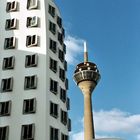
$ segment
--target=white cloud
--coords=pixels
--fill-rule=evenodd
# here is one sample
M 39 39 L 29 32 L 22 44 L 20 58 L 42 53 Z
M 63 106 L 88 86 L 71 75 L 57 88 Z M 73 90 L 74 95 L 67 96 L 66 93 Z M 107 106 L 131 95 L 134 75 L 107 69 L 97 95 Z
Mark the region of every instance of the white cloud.
M 94 114 L 95 128 L 97 132 L 108 132 L 108 133 L 113 132 L 117 132 L 132 133 L 136 133 L 134 134 L 140 133 L 140 114 L 135 115 L 131 115 L 130 113 L 119 111 L 121 110 L 114 109 L 113 110 L 107 111 L 102 110 L 98 112 L 95 111 Z M 103 125 L 100 125 L 101 124 Z
M 133 135 L 137 137 L 137 140 L 140 140 L 140 114 L 131 114 L 127 112 L 124 112 L 120 110 L 116 109 L 113 109 L 108 111 L 102 110 L 98 111 L 94 111 L 94 119 L 96 135 L 96 138 L 114 137 L 115 137 L 114 135 L 116 132 L 116 135 L 120 133 L 123 133 L 125 135 Z M 83 131 L 83 127 L 80 132 L 76 133 L 72 133 L 71 137 L 72 139 L 73 140 L 83 140 L 84 135 Z M 82 124 L 83 122 L 83 118 L 81 122 Z M 97 135 L 99 134 L 105 134 L 103 135 Z
M 74 64 L 78 63 L 78 57 L 83 51 L 83 44 L 84 40 L 79 38 L 73 37 L 69 35 L 66 35 L 65 42 L 65 43 L 67 47 L 66 59 L 69 64 L 76 65 Z
M 71 138 L 73 139 L 71 140 L 84 140 L 84 134 L 82 130 L 81 132 L 75 133 L 73 133 Z

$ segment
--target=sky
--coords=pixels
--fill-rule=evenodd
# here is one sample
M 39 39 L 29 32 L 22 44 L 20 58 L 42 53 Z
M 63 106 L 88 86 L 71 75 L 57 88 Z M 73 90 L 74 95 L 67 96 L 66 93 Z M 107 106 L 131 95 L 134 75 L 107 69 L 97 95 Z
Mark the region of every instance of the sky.
M 76 85 L 73 80 L 73 73 L 77 64 L 83 61 L 83 42 L 87 41 L 88 50 L 89 54 L 89 60 L 97 64 L 99 70 L 101 75 L 101 79 L 93 93 L 92 97 L 93 105 L 93 112 L 95 127 L 96 138 L 109 137 L 117 137 L 122 138 L 126 140 L 140 140 L 140 0 L 71 0 L 55 0 L 61 12 L 63 20 L 63 24 L 66 32 L 65 43 L 67 46 L 67 53 L 66 58 L 68 62 L 68 69 L 67 74 L 69 81 L 69 87 L 68 96 L 70 97 L 71 103 L 70 117 L 72 120 L 72 131 L 70 134 L 72 140 L 83 140 L 83 96 L 80 90 Z

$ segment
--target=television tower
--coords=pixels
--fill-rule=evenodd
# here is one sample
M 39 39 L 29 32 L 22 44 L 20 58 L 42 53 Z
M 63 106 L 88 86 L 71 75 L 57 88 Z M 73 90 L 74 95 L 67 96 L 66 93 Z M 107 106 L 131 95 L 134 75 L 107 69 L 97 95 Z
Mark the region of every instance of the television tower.
M 84 140 L 91 140 L 95 139 L 94 125 L 93 122 L 92 105 L 92 97 L 91 99 L 92 92 L 98 83 L 98 82 L 100 78 L 99 70 L 97 68 L 96 64 L 93 63 L 88 61 L 88 54 L 86 42 L 84 42 L 84 62 L 81 63 L 77 65 L 76 69 L 74 73 L 74 79 L 77 85 L 78 85 L 82 92 L 84 96 Z

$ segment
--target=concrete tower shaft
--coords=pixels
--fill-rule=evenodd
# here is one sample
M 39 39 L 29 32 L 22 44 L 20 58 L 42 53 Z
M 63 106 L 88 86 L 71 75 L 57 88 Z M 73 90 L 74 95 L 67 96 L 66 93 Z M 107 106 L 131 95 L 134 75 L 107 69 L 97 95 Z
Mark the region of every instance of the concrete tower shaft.
M 88 55 L 86 43 L 84 43 L 84 62 L 77 65 L 76 69 L 74 73 L 74 79 L 77 85 L 78 85 L 82 92 L 84 96 L 84 140 L 91 140 L 95 139 L 94 126 L 93 122 L 92 105 L 92 97 L 91 99 L 92 92 L 96 86 L 100 78 L 99 70 L 97 68 L 96 64 L 92 63 L 93 62 L 88 62 Z

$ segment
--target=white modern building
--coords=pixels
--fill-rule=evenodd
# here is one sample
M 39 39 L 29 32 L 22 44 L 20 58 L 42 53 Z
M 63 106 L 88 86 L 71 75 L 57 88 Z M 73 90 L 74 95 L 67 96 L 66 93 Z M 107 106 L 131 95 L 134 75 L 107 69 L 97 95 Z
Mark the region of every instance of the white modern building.
M 66 77 L 67 63 L 65 60 L 66 47 L 63 41 L 65 36 L 59 11 L 53 0 L 1 0 L 0 3 L 0 140 L 69 140 L 68 134 L 71 129 L 71 121 L 68 115 L 68 111 L 70 107 L 69 103 L 70 101 L 68 97 L 67 98 L 68 81 Z

